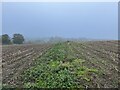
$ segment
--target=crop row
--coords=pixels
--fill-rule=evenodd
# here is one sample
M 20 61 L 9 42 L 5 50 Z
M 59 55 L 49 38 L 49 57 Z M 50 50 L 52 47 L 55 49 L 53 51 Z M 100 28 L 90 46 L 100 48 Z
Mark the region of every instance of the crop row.
M 9 46 L 3 46 L 2 57 L 2 61 L 3 59 L 2 63 L 3 79 L 3 84 L 12 85 L 14 86 L 21 83 L 22 82 L 18 82 L 20 81 L 18 80 L 22 71 L 27 68 L 31 66 L 32 62 L 38 57 L 42 55 L 42 54 L 46 52 L 46 50 L 50 49 L 52 45 L 49 45 L 45 44 L 47 45 L 25 45 Z
M 23 86 L 23 87 L 28 88 L 32 87 L 33 89 L 34 87 L 41 88 L 87 88 L 117 88 L 118 86 L 118 52 L 117 50 L 118 46 L 116 42 L 114 41 L 96 41 L 92 42 L 68 42 L 57 44 L 41 57 L 36 60 L 35 64 L 36 65 L 28 69 L 22 74 Z

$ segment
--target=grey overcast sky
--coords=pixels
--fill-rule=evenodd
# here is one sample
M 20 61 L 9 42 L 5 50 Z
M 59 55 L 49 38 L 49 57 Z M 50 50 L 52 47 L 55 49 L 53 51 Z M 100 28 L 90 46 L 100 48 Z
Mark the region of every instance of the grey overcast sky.
M 112 2 L 101 2 L 103 3 L 97 2 L 86 2 L 82 3 L 80 2 L 76 3 L 70 2 L 72 3 L 67 2 L 61 3 L 48 2 L 44 3 L 40 2 L 35 3 L 31 2 L 6 2 L 8 3 L 3 3 L 2 8 L 2 33 L 4 34 L 6 33 L 10 35 L 10 36 L 15 33 L 20 33 L 24 35 L 25 37 L 30 38 L 37 38 L 52 37 L 56 36 L 68 38 L 79 38 L 81 37 L 93 39 L 118 39 L 118 3 Z

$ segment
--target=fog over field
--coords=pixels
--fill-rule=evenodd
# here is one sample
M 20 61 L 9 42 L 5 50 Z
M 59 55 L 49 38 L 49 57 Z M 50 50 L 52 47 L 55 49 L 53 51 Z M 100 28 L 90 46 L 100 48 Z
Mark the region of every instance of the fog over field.
M 120 78 L 118 74 L 119 70 L 119 53 L 118 28 L 118 2 L 3 2 L 0 6 L 2 5 L 2 34 L 0 34 L 1 47 L 2 51 L 0 52 L 1 58 L 1 67 L 2 71 L 0 71 L 0 79 L 2 82 L 2 89 L 5 90 L 12 88 L 19 88 L 23 89 L 25 88 L 29 89 L 40 88 L 59 88 L 86 89 L 91 88 L 96 89 L 100 88 L 102 89 L 106 88 L 111 89 L 118 89 L 120 84 Z
M 79 38 L 96 39 L 100 39 L 117 40 L 118 38 L 118 4 L 114 2 L 104 3 L 106 2 L 92 2 L 82 3 L 78 2 L 71 3 L 67 2 L 61 3 L 63 2 L 58 3 L 52 2 L 43 2 L 32 3 L 28 2 L 20 3 L 15 2 L 17 3 L 7 2 L 9 3 L 3 3 L 2 7 L 3 9 L 2 14 L 3 16 L 2 21 L 3 19 L 2 25 L 3 23 L 3 34 L 8 34 L 11 36 L 15 33 L 20 33 L 24 35 L 26 39 L 36 39 L 52 37 L 72 38 Z

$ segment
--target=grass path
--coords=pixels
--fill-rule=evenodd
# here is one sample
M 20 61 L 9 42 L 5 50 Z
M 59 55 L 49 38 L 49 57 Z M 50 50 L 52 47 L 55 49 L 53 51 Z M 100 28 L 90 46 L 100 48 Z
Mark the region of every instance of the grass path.
M 83 59 L 79 57 L 76 57 L 76 51 L 74 51 L 74 47 L 72 43 L 66 42 L 67 43 L 57 44 L 50 50 L 44 55 L 38 59 L 35 66 L 31 68 L 24 72 L 23 77 L 24 83 L 24 87 L 31 88 L 29 87 L 46 88 L 65 88 L 86 88 L 92 86 L 91 80 L 93 79 L 92 75 L 98 75 L 99 73 L 99 71 L 97 69 L 88 67 L 84 65 L 83 65 L 86 61 Z M 94 86 L 97 87 L 99 86 Z

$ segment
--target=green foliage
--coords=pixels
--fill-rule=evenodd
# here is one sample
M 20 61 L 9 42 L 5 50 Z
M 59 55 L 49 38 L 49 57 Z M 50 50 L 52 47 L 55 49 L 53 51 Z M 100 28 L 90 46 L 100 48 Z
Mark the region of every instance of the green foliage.
M 16 44 L 23 44 L 24 40 L 24 39 L 23 35 L 19 34 L 14 34 L 13 37 L 13 43 Z
M 5 35 L 2 35 L 2 44 L 7 45 L 7 44 L 11 44 L 11 42 L 10 38 L 7 34 L 3 34 Z
M 95 73 L 98 71 L 95 69 L 91 69 L 84 66 L 83 63 L 86 61 L 79 58 L 76 58 L 72 56 L 71 58 L 68 58 L 68 52 L 66 52 L 68 48 L 66 48 L 66 44 L 64 43 L 60 43 L 58 44 L 57 44 L 50 50 L 44 55 L 37 60 L 34 67 L 33 67 L 29 69 L 24 72 L 22 77 L 24 81 L 24 87 L 27 88 L 85 88 L 84 84 L 85 84 L 89 83 L 91 79 L 90 74 Z M 84 82 L 82 85 L 79 80 L 85 81 Z

